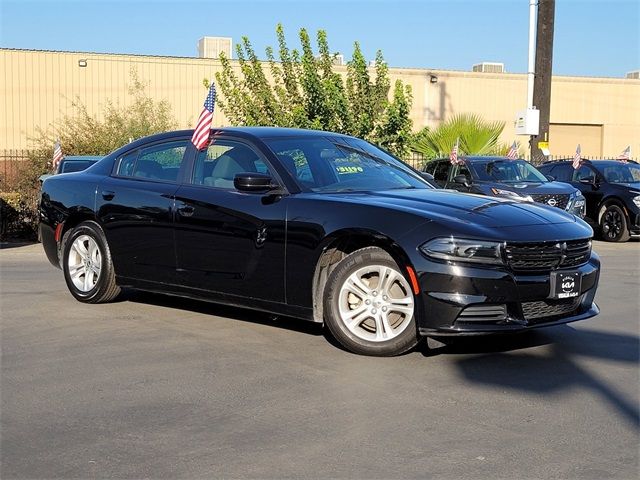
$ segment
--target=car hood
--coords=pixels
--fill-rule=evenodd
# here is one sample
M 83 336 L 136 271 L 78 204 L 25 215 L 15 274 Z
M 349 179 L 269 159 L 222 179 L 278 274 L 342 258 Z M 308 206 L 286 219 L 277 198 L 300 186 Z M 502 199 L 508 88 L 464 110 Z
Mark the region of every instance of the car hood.
M 559 209 L 535 203 L 469 194 L 464 194 L 454 191 L 417 189 L 419 190 L 397 190 L 376 192 L 341 193 L 322 195 L 327 198 L 338 199 L 342 202 L 364 204 L 392 209 L 414 214 L 429 220 L 493 228 L 500 227 L 519 227 L 541 225 L 575 223 L 577 218 Z

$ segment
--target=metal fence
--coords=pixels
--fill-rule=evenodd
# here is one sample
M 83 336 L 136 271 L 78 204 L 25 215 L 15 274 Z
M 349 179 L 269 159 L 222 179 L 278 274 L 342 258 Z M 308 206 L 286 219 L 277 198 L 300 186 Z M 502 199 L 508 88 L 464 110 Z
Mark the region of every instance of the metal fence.
M 29 159 L 29 150 L 23 149 L 11 149 L 0 151 L 0 191 L 4 191 L 13 190 L 17 180 L 18 174 L 23 163 Z

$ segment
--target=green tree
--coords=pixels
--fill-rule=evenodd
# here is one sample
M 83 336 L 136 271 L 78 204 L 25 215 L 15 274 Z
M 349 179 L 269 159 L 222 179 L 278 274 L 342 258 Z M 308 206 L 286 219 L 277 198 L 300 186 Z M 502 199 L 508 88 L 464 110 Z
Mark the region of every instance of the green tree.
M 445 121 L 436 128 L 416 135 L 410 146 L 412 150 L 422 154 L 428 159 L 440 157 L 448 155 L 457 141 L 459 140 L 459 153 L 470 155 L 487 155 L 498 154 L 502 146 L 497 142 L 505 126 L 504 122 L 488 122 L 478 115 L 474 114 L 458 114 Z
M 377 52 L 373 70 L 369 67 L 358 43 L 354 44 L 352 59 L 347 64 L 346 78 L 334 69 L 335 54 L 331 53 L 325 30 L 318 30 L 316 39 L 317 55 L 314 51 L 309 33 L 304 28 L 299 31 L 301 51 L 288 49 L 283 28 L 278 24 L 276 31 L 278 46 L 278 60 L 272 47 L 266 49 L 267 62 L 259 62 L 247 37 L 236 48 L 239 69 L 235 68 L 229 59 L 221 55 L 222 71 L 215 74 L 220 93 L 218 104 L 233 125 L 267 125 L 325 130 L 354 135 L 372 141 L 398 154 L 406 152 L 412 124 L 409 115 L 412 98 L 410 88 L 399 83 L 395 86 L 392 102 L 388 99 L 390 88 L 388 69 L 381 52 Z M 263 72 L 266 65 L 269 70 L 270 79 Z

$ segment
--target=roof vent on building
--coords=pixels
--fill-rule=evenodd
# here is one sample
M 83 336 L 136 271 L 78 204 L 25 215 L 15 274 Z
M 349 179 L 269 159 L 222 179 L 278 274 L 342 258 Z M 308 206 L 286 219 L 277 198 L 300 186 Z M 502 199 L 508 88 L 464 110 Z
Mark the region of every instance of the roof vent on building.
M 640 79 L 640 70 L 636 70 L 636 71 L 627 72 L 625 78 L 630 79 Z
M 232 59 L 232 37 L 212 37 L 206 36 L 201 38 L 200 38 L 197 45 L 199 58 L 208 58 L 219 59 L 220 53 L 224 53 L 227 58 Z
M 472 70 L 473 72 L 494 73 L 504 73 L 505 71 L 504 67 L 504 63 L 490 62 L 481 62 L 473 65 Z
M 335 66 L 340 66 L 344 65 L 344 57 L 343 55 L 339 53 L 334 53 L 336 54 L 333 54 L 332 64 Z M 316 58 L 316 60 L 320 60 L 322 56 L 318 55 L 314 58 Z

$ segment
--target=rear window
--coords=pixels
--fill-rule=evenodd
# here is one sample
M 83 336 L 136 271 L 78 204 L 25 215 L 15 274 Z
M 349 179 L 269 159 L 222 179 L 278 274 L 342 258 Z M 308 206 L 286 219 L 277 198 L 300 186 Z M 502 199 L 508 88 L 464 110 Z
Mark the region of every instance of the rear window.
M 95 163 L 94 161 L 71 161 L 62 163 L 62 168 L 60 173 L 68 173 L 81 171 L 86 169 Z

